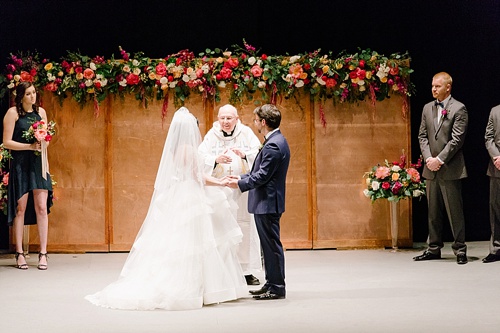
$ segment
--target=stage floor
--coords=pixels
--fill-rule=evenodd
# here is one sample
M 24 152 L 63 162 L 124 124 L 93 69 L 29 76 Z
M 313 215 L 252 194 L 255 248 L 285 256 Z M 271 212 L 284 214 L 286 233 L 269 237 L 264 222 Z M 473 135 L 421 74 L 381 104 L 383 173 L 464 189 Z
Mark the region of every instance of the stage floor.
M 13 255 L 0 255 L 0 332 L 18 333 L 35 332 L 65 333 L 148 332 L 334 332 L 499 332 L 498 298 L 500 294 L 500 263 L 483 264 L 480 259 L 488 254 L 488 242 L 470 242 L 468 246 L 469 264 L 458 266 L 449 244 L 443 249 L 443 259 L 426 262 L 413 262 L 412 258 L 423 250 L 425 244 L 415 244 L 414 248 L 393 253 L 388 250 L 292 250 L 286 252 L 286 264 L 287 300 L 256 301 L 250 297 L 231 302 L 208 306 L 192 311 L 131 311 L 113 310 L 97 307 L 84 300 L 84 296 L 97 291 L 116 279 L 126 257 L 127 253 L 97 254 L 49 254 L 49 269 L 45 272 L 36 270 L 36 254 L 28 260 L 30 267 L 28 271 L 15 270 Z M 257 275 L 262 281 L 263 273 Z

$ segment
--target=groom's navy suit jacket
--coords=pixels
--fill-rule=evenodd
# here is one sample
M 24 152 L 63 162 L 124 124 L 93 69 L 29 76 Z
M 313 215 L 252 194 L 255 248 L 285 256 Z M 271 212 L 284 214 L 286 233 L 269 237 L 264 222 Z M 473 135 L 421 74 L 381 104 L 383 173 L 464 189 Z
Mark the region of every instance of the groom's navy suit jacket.
M 242 192 L 249 191 L 248 208 L 249 213 L 254 214 L 272 214 L 276 213 L 280 214 L 285 211 L 285 198 L 286 176 L 290 159 L 290 152 L 288 144 L 286 140 L 279 130 L 270 135 L 270 136 L 264 143 L 263 147 L 255 159 L 252 169 L 249 174 L 243 174 L 237 184 Z

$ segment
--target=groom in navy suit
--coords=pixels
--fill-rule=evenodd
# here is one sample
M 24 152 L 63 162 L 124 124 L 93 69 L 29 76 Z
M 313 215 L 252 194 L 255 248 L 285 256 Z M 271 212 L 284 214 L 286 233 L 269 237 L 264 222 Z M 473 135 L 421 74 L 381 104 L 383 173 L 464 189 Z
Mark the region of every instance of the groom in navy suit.
M 290 150 L 286 140 L 279 130 L 281 119 L 281 113 L 275 105 L 268 104 L 255 108 L 254 113 L 254 124 L 258 131 L 266 137 L 262 148 L 256 157 L 251 171 L 245 175 L 231 177 L 228 187 L 239 188 L 242 192 L 249 191 L 248 210 L 254 216 L 263 252 L 266 282 L 261 289 L 249 292 L 258 300 L 281 299 L 286 297 L 285 282 L 285 268 L 283 248 L 280 239 L 280 218 L 285 209 L 285 198 L 286 176 L 290 159 Z

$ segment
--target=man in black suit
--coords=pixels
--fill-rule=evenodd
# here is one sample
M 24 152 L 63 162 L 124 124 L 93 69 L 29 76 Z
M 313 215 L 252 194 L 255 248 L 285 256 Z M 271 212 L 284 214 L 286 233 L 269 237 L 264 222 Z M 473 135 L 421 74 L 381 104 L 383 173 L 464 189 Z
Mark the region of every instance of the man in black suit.
M 285 209 L 285 197 L 286 177 L 290 159 L 290 151 L 287 141 L 281 133 L 279 127 L 281 120 L 281 113 L 275 105 L 268 104 L 255 108 L 254 113 L 254 124 L 259 132 L 266 137 L 262 148 L 256 157 L 251 171 L 245 175 L 231 177 L 228 187 L 239 188 L 242 192 L 249 191 L 248 206 L 249 213 L 254 214 L 256 224 L 263 252 L 266 282 L 261 289 L 249 292 L 258 300 L 281 299 L 286 297 L 285 280 L 285 261 L 283 249 L 280 239 L 280 218 Z
M 454 240 L 452 248 L 459 264 L 467 264 L 465 237 L 465 225 L 461 190 L 462 186 L 461 180 L 467 176 L 462 148 L 465 139 L 468 123 L 468 114 L 465 105 L 451 97 L 452 79 L 448 73 L 442 72 L 434 76 L 432 82 L 432 93 L 435 100 L 425 105 L 422 114 L 422 119 L 419 131 L 419 141 L 421 150 L 425 163 L 423 175 L 426 179 L 426 190 L 428 205 L 428 221 L 429 227 L 428 248 L 422 255 L 412 258 L 417 261 L 440 259 L 443 245 L 442 236 L 443 225 L 446 214 L 450 223 Z
M 485 263 L 500 261 L 500 203 L 498 199 L 500 198 L 500 104 L 491 110 L 485 134 L 485 143 L 490 159 L 488 167 L 487 174 L 490 178 L 489 209 L 491 230 L 490 252 L 482 261 Z

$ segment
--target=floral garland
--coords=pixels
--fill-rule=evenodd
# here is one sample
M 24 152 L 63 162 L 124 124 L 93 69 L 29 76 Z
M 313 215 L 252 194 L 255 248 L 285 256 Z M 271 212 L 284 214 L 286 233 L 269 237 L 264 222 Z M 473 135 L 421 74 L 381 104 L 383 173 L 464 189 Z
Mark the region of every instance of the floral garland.
M 40 54 L 11 54 L 4 74 L 0 74 L 0 98 L 4 97 L 22 81 L 32 81 L 36 88 L 51 92 L 58 96 L 62 102 L 69 92 L 81 106 L 92 101 L 97 114 L 101 102 L 109 95 L 133 94 L 145 107 L 152 98 L 164 101 L 162 113 L 166 114 L 169 92 L 173 94 L 175 106 L 182 106 L 193 92 L 201 95 L 204 99 L 209 98 L 219 101 L 221 88 L 228 88 L 230 92 L 230 103 L 239 104 L 245 99 L 253 101 L 256 93 L 260 93 L 260 98 L 267 103 L 276 103 L 278 97 L 289 98 L 301 90 L 308 92 L 313 100 L 323 101 L 329 99 L 350 103 L 362 101 L 368 98 L 372 104 L 390 97 L 390 93 L 405 96 L 404 108 L 408 108 L 407 97 L 413 93 L 414 87 L 410 81 L 409 54 L 393 54 L 387 57 L 368 49 L 352 54 L 343 53 L 333 58 L 331 52 L 322 55 L 319 50 L 305 54 L 271 56 L 261 53 L 243 39 L 243 47 L 233 45 L 233 50 L 207 49 L 196 57 L 192 51 L 184 50 L 161 59 L 152 59 L 139 52 L 132 56 L 120 47 L 120 59 L 106 59 L 101 56 L 89 57 L 78 53 L 70 52 L 58 62 L 40 58 Z

